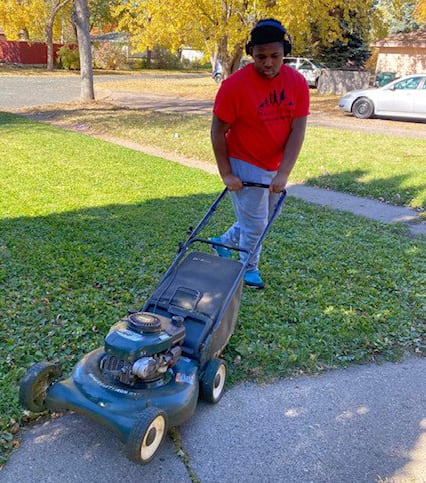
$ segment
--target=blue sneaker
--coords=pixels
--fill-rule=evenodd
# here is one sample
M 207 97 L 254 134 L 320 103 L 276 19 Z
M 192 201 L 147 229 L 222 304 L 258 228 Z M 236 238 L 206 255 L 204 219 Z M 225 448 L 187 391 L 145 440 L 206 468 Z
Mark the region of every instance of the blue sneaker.
M 213 250 L 215 250 L 218 256 L 219 256 L 223 258 L 230 258 L 232 255 L 232 251 L 224 247 L 216 245 L 212 245 Z M 210 241 L 214 242 L 221 243 L 221 241 L 220 237 L 212 237 L 214 238 L 209 238 Z
M 247 271 L 244 276 L 244 281 L 247 286 L 250 286 L 255 288 L 262 289 L 264 288 L 264 283 L 260 275 L 260 274 L 259 270 L 250 270 L 252 271 Z

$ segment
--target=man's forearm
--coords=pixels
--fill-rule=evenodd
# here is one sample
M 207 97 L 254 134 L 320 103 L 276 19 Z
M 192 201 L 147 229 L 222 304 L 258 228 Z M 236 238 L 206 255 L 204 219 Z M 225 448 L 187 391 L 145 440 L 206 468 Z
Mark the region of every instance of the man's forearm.
M 278 171 L 279 173 L 288 177 L 294 167 L 302 147 L 304 140 L 306 128 L 306 118 L 297 118 L 293 123 L 294 125 L 286 144 L 283 159 Z
M 214 153 L 219 172 L 222 178 L 228 175 L 232 172 L 229 160 L 225 135 L 228 129 L 228 125 L 224 123 L 214 116 L 213 118 L 211 130 L 211 140 Z
M 214 141 L 212 137 L 213 150 L 220 176 L 223 178 L 228 175 L 232 172 L 227 152 L 226 143 L 223 143 L 218 140 Z

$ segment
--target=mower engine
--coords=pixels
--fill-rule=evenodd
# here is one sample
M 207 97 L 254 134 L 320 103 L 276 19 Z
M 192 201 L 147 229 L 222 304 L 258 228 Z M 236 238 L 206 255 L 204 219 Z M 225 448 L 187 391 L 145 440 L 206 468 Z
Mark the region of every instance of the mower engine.
M 130 315 L 113 326 L 106 337 L 104 347 L 105 351 L 100 361 L 100 369 L 104 376 L 112 380 L 129 386 L 133 386 L 141 382 L 152 382 L 160 380 L 166 373 L 169 368 L 175 365 L 182 353 L 181 346 L 185 336 L 184 317 L 174 316 L 170 318 L 146 312 L 137 312 Z

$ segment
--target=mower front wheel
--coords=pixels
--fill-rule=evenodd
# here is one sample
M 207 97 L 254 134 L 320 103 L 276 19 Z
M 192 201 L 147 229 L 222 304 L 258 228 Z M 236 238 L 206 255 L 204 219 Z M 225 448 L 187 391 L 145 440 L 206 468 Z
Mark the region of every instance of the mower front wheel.
M 167 418 L 165 413 L 161 410 L 155 407 L 149 407 L 142 412 L 130 433 L 126 445 L 126 456 L 132 461 L 139 463 L 145 464 L 151 461 L 164 439 L 167 431 Z
M 216 404 L 221 398 L 223 396 L 227 373 L 227 367 L 226 362 L 220 359 L 211 359 L 208 363 L 205 371 L 201 379 L 201 391 L 203 399 L 210 403 Z
M 45 411 L 47 408 L 46 402 L 47 398 L 47 391 L 52 384 L 57 381 L 61 373 L 61 367 L 58 365 L 47 361 L 43 361 L 33 365 L 28 371 L 21 381 L 19 391 L 19 399 L 20 403 L 24 408 L 36 413 Z

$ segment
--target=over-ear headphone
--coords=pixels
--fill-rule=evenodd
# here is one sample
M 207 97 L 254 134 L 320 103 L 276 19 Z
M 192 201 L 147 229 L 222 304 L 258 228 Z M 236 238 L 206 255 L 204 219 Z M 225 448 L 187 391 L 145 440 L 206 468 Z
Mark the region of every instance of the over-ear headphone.
M 282 41 L 284 49 L 284 57 L 291 53 L 291 48 L 292 48 L 290 36 L 282 24 L 278 20 L 272 19 L 265 19 L 258 22 L 250 32 L 250 40 L 246 44 L 245 51 L 247 55 L 251 55 L 251 50 L 254 45 L 260 42 L 254 42 L 253 36 L 256 37 L 256 30 L 260 28 L 267 27 L 271 27 L 277 31 L 277 41 Z

